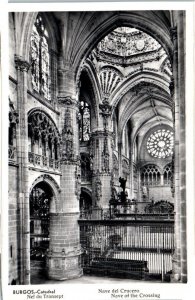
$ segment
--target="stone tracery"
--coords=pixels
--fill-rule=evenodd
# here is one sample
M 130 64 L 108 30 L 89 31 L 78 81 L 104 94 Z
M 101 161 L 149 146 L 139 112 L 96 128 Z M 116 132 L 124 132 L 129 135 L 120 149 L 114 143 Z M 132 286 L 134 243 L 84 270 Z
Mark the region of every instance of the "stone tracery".
M 145 186 L 155 186 L 160 184 L 160 173 L 159 168 L 155 165 L 148 165 L 144 167 L 143 167 L 141 171 L 141 175 L 142 185 Z
M 28 123 L 29 147 L 29 162 L 30 162 L 36 165 L 49 166 L 49 167 L 59 169 L 59 163 L 60 155 L 59 148 L 61 140 L 59 133 L 54 123 L 44 112 L 40 111 L 34 111 L 29 115 L 28 119 Z
M 155 157 L 160 158 L 164 158 L 168 157 L 173 154 L 173 132 L 163 129 L 161 130 L 156 131 L 152 134 L 151 134 L 147 142 L 147 149 L 150 154 Z

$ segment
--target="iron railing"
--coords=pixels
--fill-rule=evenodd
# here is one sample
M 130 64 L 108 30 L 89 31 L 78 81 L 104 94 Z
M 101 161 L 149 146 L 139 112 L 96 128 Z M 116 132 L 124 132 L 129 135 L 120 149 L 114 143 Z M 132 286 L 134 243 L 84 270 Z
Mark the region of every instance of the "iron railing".
M 162 200 L 155 202 L 145 202 L 129 201 L 124 203 L 118 202 L 110 202 L 109 208 L 93 207 L 86 209 L 81 209 L 80 214 L 80 219 L 91 220 L 95 220 L 100 219 L 98 220 L 116 219 L 149 220 L 159 220 L 174 219 L 174 207 L 172 203 Z
M 107 275 L 117 277 L 143 279 L 161 279 L 162 281 L 169 280 L 172 268 L 172 257 L 174 250 L 174 224 L 172 220 L 161 221 L 153 220 L 148 221 L 144 220 L 126 220 L 79 220 L 80 228 L 80 240 L 83 251 L 82 258 L 82 266 L 85 274 L 87 273 Z
M 163 220 L 168 219 L 173 219 L 174 217 L 174 205 L 171 203 L 165 200 L 155 201 L 157 202 L 151 201 L 147 202 L 145 201 L 141 202 L 141 201 L 132 200 L 124 203 L 118 202 L 110 202 L 110 217 L 113 218 L 117 218 L 138 219 L 144 219 L 148 220 L 153 219 L 159 219 Z

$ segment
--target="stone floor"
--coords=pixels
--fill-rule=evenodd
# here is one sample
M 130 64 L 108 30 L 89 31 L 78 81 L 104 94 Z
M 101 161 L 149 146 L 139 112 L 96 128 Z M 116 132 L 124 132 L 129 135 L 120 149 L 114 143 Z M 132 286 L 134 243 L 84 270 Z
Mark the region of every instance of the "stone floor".
M 119 283 L 123 282 L 124 283 L 134 282 L 138 280 L 128 279 L 116 278 L 112 278 L 96 276 L 83 276 L 79 278 L 62 281 L 58 281 L 45 279 L 43 277 L 39 277 L 37 276 L 32 278 L 31 279 L 31 284 L 96 284 L 100 283 L 102 284 L 106 284 L 113 283 L 111 284 Z
M 61 285 L 66 284 L 99 284 L 99 283 L 103 284 L 107 284 L 112 283 L 110 284 L 121 283 L 126 283 L 126 284 L 135 282 L 148 283 L 148 282 L 153 283 L 161 283 L 163 282 L 159 279 L 149 279 L 144 281 L 144 280 L 121 278 L 115 278 L 103 276 L 97 276 L 87 275 L 89 276 L 84 275 L 79 278 L 66 280 L 62 281 L 56 280 L 49 280 L 42 276 L 37 276 L 37 275 L 31 277 L 31 284 L 35 285 L 42 284 L 57 284 Z

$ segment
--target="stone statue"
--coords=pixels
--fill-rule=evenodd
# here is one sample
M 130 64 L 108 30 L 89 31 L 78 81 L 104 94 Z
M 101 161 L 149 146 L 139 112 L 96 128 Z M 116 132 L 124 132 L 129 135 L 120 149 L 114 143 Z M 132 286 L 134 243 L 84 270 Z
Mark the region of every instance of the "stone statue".
M 119 178 L 120 186 L 123 190 L 123 192 L 125 192 L 126 184 L 127 179 L 121 177 Z

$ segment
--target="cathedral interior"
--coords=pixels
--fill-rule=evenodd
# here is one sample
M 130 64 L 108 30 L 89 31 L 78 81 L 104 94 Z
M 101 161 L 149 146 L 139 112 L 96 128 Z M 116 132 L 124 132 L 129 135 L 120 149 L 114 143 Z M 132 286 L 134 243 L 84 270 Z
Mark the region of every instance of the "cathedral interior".
M 185 13 L 181 11 L 166 11 L 38 12 L 9 12 L 9 154 L 9 284 L 33 284 L 33 276 L 41 276 L 56 280 L 64 280 L 92 274 L 115 277 L 181 282 L 185 283 L 187 278 L 185 166 Z

